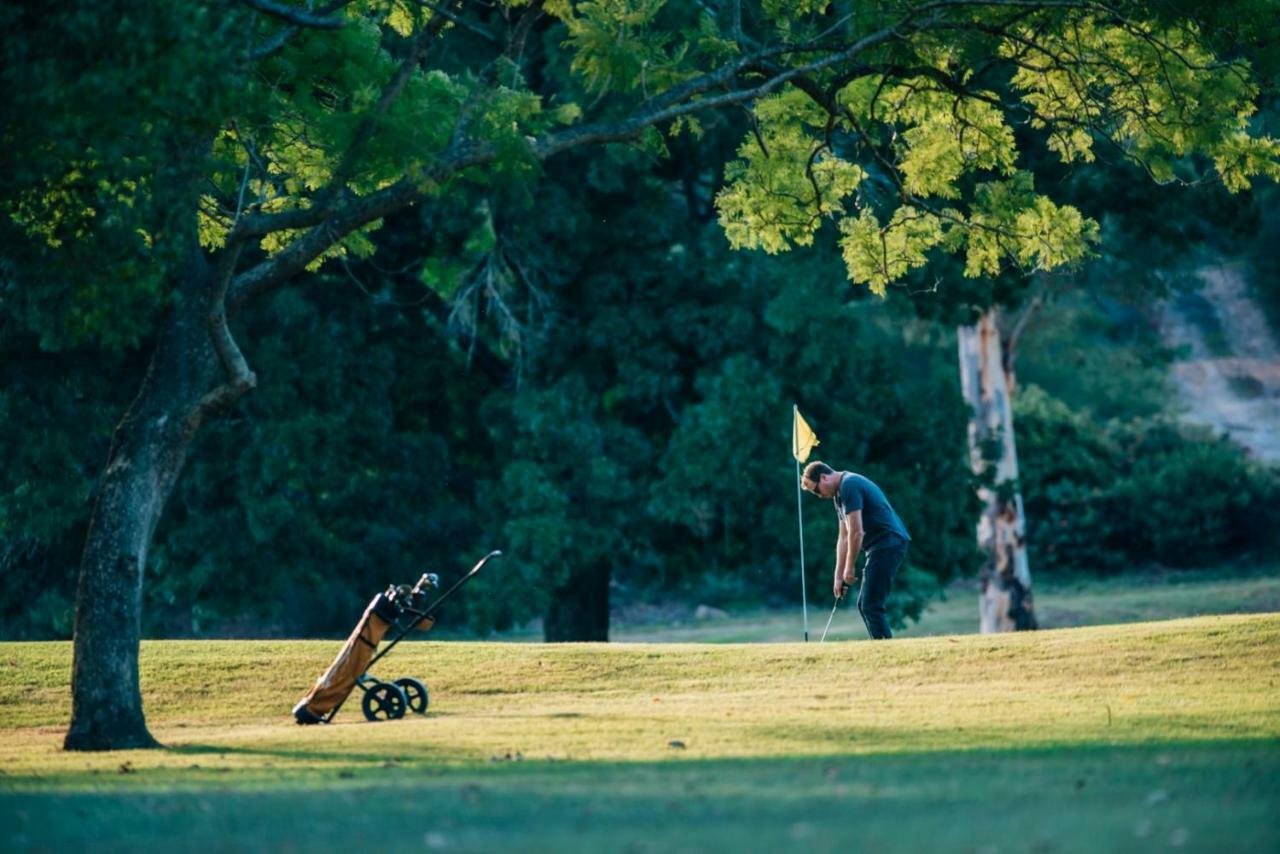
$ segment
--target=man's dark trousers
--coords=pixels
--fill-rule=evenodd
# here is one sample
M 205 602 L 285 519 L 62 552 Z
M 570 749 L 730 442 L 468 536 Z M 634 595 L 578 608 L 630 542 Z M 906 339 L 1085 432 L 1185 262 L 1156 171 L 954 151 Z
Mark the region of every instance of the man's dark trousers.
M 897 571 L 906 555 L 908 543 L 897 536 L 889 535 L 869 550 L 863 572 L 863 580 L 857 600 L 857 606 L 872 639 L 891 639 L 892 635 L 886 613 L 885 603 Z

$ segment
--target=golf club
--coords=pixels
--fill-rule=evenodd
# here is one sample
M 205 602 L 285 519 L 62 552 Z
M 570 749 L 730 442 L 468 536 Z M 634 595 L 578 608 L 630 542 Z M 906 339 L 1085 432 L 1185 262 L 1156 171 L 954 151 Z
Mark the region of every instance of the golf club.
M 485 556 L 465 575 L 433 602 L 424 610 L 419 613 L 413 627 L 423 620 L 432 617 L 440 605 L 452 595 L 483 568 L 488 561 L 495 557 L 503 555 L 500 550 L 494 550 Z
M 821 638 L 820 642 L 825 642 L 825 639 L 835 613 L 843 597 L 843 591 L 840 596 L 836 600 Z

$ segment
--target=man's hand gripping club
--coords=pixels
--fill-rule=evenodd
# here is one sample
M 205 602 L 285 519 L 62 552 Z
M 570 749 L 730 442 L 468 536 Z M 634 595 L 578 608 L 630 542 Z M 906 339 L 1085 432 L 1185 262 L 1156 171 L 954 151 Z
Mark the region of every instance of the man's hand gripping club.
M 856 587 L 858 582 L 856 568 L 852 570 L 844 569 L 846 570 L 837 569 L 836 573 L 833 580 L 833 595 L 838 599 L 842 599 L 845 594 L 852 588 Z

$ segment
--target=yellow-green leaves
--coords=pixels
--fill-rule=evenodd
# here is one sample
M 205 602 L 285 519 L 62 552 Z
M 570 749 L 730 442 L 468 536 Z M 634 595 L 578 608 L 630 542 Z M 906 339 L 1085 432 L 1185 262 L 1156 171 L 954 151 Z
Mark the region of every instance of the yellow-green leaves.
M 1095 15 L 1074 16 L 1067 25 L 1035 33 L 1030 28 L 1003 40 L 1000 55 L 1017 61 L 1018 69 L 1011 81 L 1033 113 L 1032 127 L 1049 129 L 1049 146 L 1065 161 L 1091 161 L 1094 138 L 1103 134 L 1148 168 L 1153 177 L 1166 182 L 1174 177 L 1173 160 L 1198 152 L 1214 157 L 1230 188 L 1243 190 L 1252 174 L 1271 174 L 1279 161 L 1273 144 L 1249 144 L 1242 141 L 1258 90 L 1249 78 L 1248 63 L 1220 61 L 1205 47 L 1194 24 L 1160 27 L 1138 22 L 1115 23 Z
M 229 228 L 227 222 L 215 213 L 218 207 L 216 198 L 206 193 L 201 199 L 201 203 L 197 215 L 198 239 L 200 244 L 204 249 L 212 251 L 224 247 Z
M 1212 154 L 1215 165 L 1228 189 L 1237 192 L 1250 189 L 1252 177 L 1261 175 L 1280 182 L 1280 141 L 1270 137 L 1256 138 L 1240 133 L 1228 138 L 1213 150 Z
M 1091 162 L 1096 141 L 1104 138 L 1161 182 L 1195 169 L 1194 157 L 1211 160 L 1229 190 L 1246 190 L 1256 175 L 1280 179 L 1280 142 L 1249 125 L 1258 91 L 1245 62 L 1218 60 L 1190 21 L 1154 23 L 1074 9 L 1048 7 L 1025 14 L 1001 33 L 992 26 L 1004 14 L 977 10 L 958 12 L 947 28 L 970 33 L 957 41 L 926 32 L 897 44 L 883 65 L 870 60 L 864 72 L 845 76 L 831 114 L 794 92 L 767 97 L 755 106 L 756 128 L 746 136 L 717 201 L 725 231 L 734 246 L 775 252 L 810 243 L 823 218 L 840 220 L 840 245 L 850 278 L 882 294 L 889 283 L 924 264 L 931 250 L 964 253 L 967 276 L 997 275 L 1009 264 L 1031 272 L 1080 262 L 1098 239 L 1098 225 L 1073 207 L 1060 205 L 1035 191 L 1030 173 L 1019 173 L 1013 119 L 1044 132 L 1043 142 L 1065 162 Z M 825 4 L 766 4 L 775 15 L 796 18 Z M 801 88 L 825 105 L 824 77 L 818 72 Z M 1003 64 L 1010 70 L 1009 89 L 989 70 Z
M 601 93 L 610 91 L 627 92 L 639 89 L 646 97 L 668 87 L 689 73 L 679 69 L 690 45 L 686 42 L 677 43 L 674 32 L 655 26 L 655 20 L 667 0 L 592 0 L 578 5 L 575 15 L 564 18 L 570 36 L 563 42 L 574 53 L 571 69 L 584 78 L 588 90 Z
M 1081 261 L 1098 238 L 1098 227 L 1095 221 L 1086 218 L 1074 207 L 1057 205 L 1047 198 L 1036 194 L 1030 173 L 1020 172 L 1008 181 L 996 181 L 979 185 L 975 192 L 970 214 L 963 225 L 967 246 L 965 276 L 999 275 L 1006 259 L 1011 260 L 1026 270 L 1047 270 Z
M 805 95 L 795 91 L 764 100 L 757 106 L 758 136 L 749 135 L 738 152 L 741 158 L 726 173 L 731 182 L 717 200 L 726 234 L 733 245 L 776 252 L 811 243 L 823 217 L 845 213 L 845 203 L 867 174 L 861 166 L 836 156 L 824 141 L 832 131 L 852 132 L 866 142 L 876 133 L 898 140 L 892 151 L 905 199 L 960 199 L 964 175 L 985 170 L 1007 175 L 1015 171 L 1016 150 L 1013 135 L 989 91 L 964 98 L 923 77 L 888 85 L 879 76 L 866 76 L 845 86 L 837 97 L 844 114 L 831 119 Z M 884 295 L 888 284 L 926 263 L 929 251 L 943 244 L 949 230 L 959 229 L 946 246 L 954 249 L 963 243 L 964 216 L 956 211 L 934 212 L 908 202 L 898 207 L 884 223 L 866 207 L 840 221 L 841 251 L 851 280 Z M 1070 227 L 1069 217 L 1052 215 L 1056 210 L 1041 212 L 1052 224 L 1026 222 L 1026 226 L 1062 243 L 1062 229 Z M 1000 251 L 989 257 L 985 243 L 975 264 L 977 269 L 999 268 Z M 1046 259 L 1070 253 L 1043 250 Z
M 838 103 L 847 110 L 856 132 L 867 133 L 885 126 L 898 135 L 897 168 L 901 171 L 905 190 L 915 196 L 953 199 L 959 197 L 958 179 L 975 170 L 992 170 L 1005 175 L 1013 173 L 1017 154 L 1012 131 L 1006 124 L 995 93 L 980 90 L 963 96 L 944 89 L 939 82 L 921 76 L 890 85 L 881 76 L 866 76 L 847 84 L 838 95 Z
M 823 217 L 843 210 L 842 201 L 855 191 L 865 174 L 862 168 L 835 155 L 822 137 L 827 125 L 826 115 L 802 93 L 795 90 L 760 101 L 755 111 L 758 122 L 757 133 L 748 136 L 738 150 L 740 159 L 726 169 L 729 184 L 717 197 L 720 221 L 734 248 L 759 248 L 772 254 L 789 249 L 791 244 L 810 245 Z
M 998 100 L 992 92 L 980 92 L 964 97 L 940 90 L 928 80 L 916 79 L 891 89 L 884 98 L 885 120 L 905 125 L 903 134 L 904 148 L 899 164 L 907 191 L 914 195 L 954 199 L 960 195 L 956 182 L 966 172 L 983 169 L 1012 174 L 1017 153 L 1012 131 L 1005 123 L 1001 111 L 990 102 Z
M 346 235 L 343 239 L 332 244 L 322 253 L 306 265 L 306 271 L 315 272 L 321 268 L 326 260 L 350 256 L 358 258 L 366 258 L 374 254 L 375 247 L 369 236 L 383 226 L 383 219 L 378 219 Z M 268 254 L 273 255 L 285 249 L 303 233 L 295 230 L 282 230 L 268 234 L 261 242 L 261 246 Z
M 1009 262 L 1028 272 L 1051 269 L 1080 262 L 1098 239 L 1098 226 L 1072 206 L 1058 205 L 1034 191 L 1029 173 L 1018 173 L 1012 180 L 983 183 L 977 188 L 968 217 L 954 209 L 931 212 L 908 205 L 899 206 L 885 225 L 867 209 L 840 222 L 842 255 L 851 281 L 868 285 L 873 292 L 883 297 L 888 285 L 913 269 L 926 265 L 930 250 L 965 251 L 965 276 L 998 275 Z
M 80 240 L 89 234 L 98 211 L 90 202 L 95 196 L 90 185 L 85 180 L 80 164 L 69 164 L 67 171 L 60 179 L 52 182 L 41 192 L 30 192 L 9 202 L 0 213 L 6 213 L 32 237 L 40 240 L 51 248 L 58 248 L 67 240 Z
M 425 23 L 433 13 L 424 4 L 406 0 L 366 0 L 356 12 L 363 11 L 376 17 L 401 36 L 407 37 L 413 33 L 415 29 Z
M 1029 207 L 1019 212 L 1014 221 L 1015 240 L 1013 253 L 1023 268 L 1029 270 L 1046 270 L 1068 265 L 1083 259 L 1098 236 L 1097 222 L 1086 218 L 1074 207 L 1067 205 L 1059 206 L 1046 197 L 1037 195 Z
M 556 107 L 548 112 L 554 123 L 560 125 L 571 125 L 576 123 L 582 119 L 582 109 L 577 103 L 571 102 L 567 102 Z
M 889 283 L 900 278 L 910 270 L 924 265 L 927 260 L 927 252 L 942 242 L 944 236 L 940 217 L 903 205 L 895 211 L 889 223 L 882 227 L 873 213 L 864 209 L 857 218 L 849 217 L 840 223 L 842 253 L 851 281 L 868 285 L 874 294 L 884 296 Z
M 704 130 L 702 124 L 695 116 L 681 116 L 674 121 L 669 130 L 669 135 L 673 138 L 685 133 L 696 139 L 702 138 Z

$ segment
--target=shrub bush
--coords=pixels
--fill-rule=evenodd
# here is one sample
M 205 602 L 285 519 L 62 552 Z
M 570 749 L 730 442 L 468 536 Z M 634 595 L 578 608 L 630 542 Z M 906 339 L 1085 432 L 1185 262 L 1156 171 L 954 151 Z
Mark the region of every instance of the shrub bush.
M 1129 566 L 1156 562 L 1171 566 L 1199 565 L 1237 558 L 1243 553 L 1276 547 L 1275 529 L 1280 523 L 1280 470 L 1251 461 L 1242 449 L 1225 438 L 1160 417 L 1097 422 L 1063 404 L 1036 386 L 1021 389 L 1015 404 L 1023 496 L 1028 520 L 1028 543 L 1032 565 L 1038 568 L 1119 572 Z

